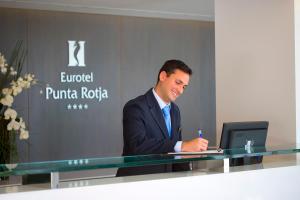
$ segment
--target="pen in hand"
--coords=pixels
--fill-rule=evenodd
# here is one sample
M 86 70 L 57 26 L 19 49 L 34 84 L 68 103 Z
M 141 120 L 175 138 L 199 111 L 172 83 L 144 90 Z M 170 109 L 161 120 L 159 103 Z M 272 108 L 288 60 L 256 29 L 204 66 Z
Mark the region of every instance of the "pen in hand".
M 199 143 L 200 147 L 199 145 L 200 151 L 206 151 L 208 147 L 208 141 L 205 139 L 203 139 L 203 131 L 200 129 L 198 129 L 198 134 L 200 139 L 198 145 Z
M 198 132 L 199 138 L 202 138 L 203 136 L 202 130 L 200 129 L 198 129 Z

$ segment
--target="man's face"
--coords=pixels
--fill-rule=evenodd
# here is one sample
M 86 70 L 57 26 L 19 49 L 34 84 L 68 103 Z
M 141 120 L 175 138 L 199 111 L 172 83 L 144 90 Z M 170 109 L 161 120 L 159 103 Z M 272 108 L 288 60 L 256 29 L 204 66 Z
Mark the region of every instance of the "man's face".
M 184 90 L 187 86 L 189 82 L 189 74 L 186 73 L 180 70 L 176 69 L 173 73 L 168 76 L 166 72 L 164 71 L 161 72 L 159 77 L 160 79 L 159 83 L 160 87 L 160 95 L 163 100 L 167 103 L 174 101 L 182 94 Z

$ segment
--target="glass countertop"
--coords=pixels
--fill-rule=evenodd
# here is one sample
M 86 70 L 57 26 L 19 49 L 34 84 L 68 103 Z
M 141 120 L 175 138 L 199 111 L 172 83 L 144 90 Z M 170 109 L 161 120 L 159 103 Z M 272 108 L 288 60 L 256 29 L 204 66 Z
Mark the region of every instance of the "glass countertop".
M 240 149 L 224 149 L 222 154 L 180 155 L 161 154 L 149 155 L 144 155 L 117 157 L 84 158 L 72 160 L 60 160 L 54 161 L 34 162 L 11 164 L 0 164 L 0 176 L 20 175 L 37 174 L 41 174 L 55 172 L 65 172 L 81 170 L 86 170 L 106 168 L 117 168 L 139 166 L 163 164 L 178 163 L 188 162 L 192 161 L 211 160 L 221 160 L 229 158 L 235 158 L 259 156 L 263 156 L 285 154 L 291 154 L 295 153 L 300 152 L 300 144 L 287 144 L 287 145 L 259 147 L 252 147 L 249 149 L 242 148 Z

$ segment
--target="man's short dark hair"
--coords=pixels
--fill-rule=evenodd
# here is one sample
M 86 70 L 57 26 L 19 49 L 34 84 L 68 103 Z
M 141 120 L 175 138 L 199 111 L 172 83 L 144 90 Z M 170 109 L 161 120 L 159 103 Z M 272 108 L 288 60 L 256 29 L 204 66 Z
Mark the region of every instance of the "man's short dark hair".
M 164 71 L 167 73 L 167 77 L 168 76 L 175 72 L 176 68 L 177 69 L 186 73 L 190 75 L 192 75 L 192 71 L 183 61 L 179 60 L 172 59 L 174 60 L 167 60 L 163 65 L 160 70 L 158 74 L 157 83 L 159 82 L 159 76 L 162 71 Z

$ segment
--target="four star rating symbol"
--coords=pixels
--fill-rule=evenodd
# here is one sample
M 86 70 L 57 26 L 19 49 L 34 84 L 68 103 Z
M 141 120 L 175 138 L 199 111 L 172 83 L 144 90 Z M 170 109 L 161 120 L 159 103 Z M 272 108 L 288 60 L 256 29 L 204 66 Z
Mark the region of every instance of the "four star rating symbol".
M 88 109 L 88 105 L 86 104 L 68 104 L 67 107 L 68 110 L 84 110 Z

